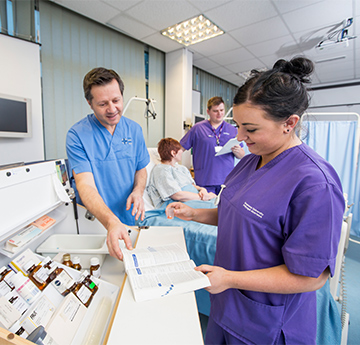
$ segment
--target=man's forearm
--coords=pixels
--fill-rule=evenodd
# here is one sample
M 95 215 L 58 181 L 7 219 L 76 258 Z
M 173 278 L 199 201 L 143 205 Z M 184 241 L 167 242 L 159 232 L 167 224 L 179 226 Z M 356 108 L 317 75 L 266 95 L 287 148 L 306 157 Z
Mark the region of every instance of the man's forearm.
M 138 192 L 142 194 L 143 194 L 146 186 L 147 177 L 147 173 L 146 168 L 144 168 L 135 172 L 133 192 Z

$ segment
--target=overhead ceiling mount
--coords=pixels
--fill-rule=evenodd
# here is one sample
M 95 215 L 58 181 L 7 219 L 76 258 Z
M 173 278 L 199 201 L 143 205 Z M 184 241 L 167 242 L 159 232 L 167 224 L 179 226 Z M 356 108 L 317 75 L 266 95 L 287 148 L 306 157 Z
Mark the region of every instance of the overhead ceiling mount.
M 333 46 L 340 43 L 345 43 L 347 47 L 348 45 L 349 47 L 349 40 L 354 39 L 358 36 L 350 36 L 348 33 L 348 29 L 353 23 L 353 18 L 346 18 L 342 23 L 342 28 L 333 31 L 326 35 L 323 40 L 322 40 L 314 47 L 320 50 L 322 50 L 330 46 Z

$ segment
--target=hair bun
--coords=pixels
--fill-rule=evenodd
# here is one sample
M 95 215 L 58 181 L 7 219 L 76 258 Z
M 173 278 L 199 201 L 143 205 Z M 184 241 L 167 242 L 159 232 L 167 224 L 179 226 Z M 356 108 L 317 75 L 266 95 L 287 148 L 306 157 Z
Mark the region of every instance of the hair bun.
M 306 83 L 310 82 L 309 76 L 310 76 L 314 69 L 314 65 L 312 61 L 306 58 L 302 57 L 296 57 L 288 61 L 282 59 L 278 60 L 273 66 L 273 70 L 289 74 L 302 82 Z

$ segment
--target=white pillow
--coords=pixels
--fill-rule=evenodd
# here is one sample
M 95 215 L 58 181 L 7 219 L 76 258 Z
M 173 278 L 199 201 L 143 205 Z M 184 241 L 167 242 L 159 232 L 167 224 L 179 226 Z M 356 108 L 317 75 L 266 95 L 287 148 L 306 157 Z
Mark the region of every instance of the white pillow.
M 146 167 L 147 173 L 147 179 L 146 186 L 148 185 L 150 177 L 151 172 L 155 165 L 159 164 L 161 162 L 160 157 L 158 153 L 157 148 L 148 148 L 148 150 L 150 157 L 150 161 L 149 163 Z M 148 211 L 154 209 L 154 207 L 150 198 L 146 190 L 147 189 L 145 189 L 143 197 L 145 207 L 145 211 Z

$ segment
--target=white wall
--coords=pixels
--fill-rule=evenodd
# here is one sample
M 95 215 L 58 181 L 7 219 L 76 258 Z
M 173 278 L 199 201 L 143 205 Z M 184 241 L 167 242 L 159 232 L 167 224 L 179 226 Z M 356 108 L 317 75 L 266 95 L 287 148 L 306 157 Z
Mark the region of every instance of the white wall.
M 3 35 L 0 35 L 0 93 L 19 97 L 30 98 L 32 102 L 32 138 L 0 138 L 0 165 L 21 162 L 28 162 L 42 160 L 44 159 L 43 130 L 42 123 L 41 84 L 40 59 L 40 49 L 39 45 L 22 40 Z
M 360 85 L 356 85 L 354 86 L 345 86 L 333 88 L 329 88 L 318 90 L 312 91 L 312 96 L 311 103 L 309 109 L 310 112 L 355 112 L 360 114 Z

